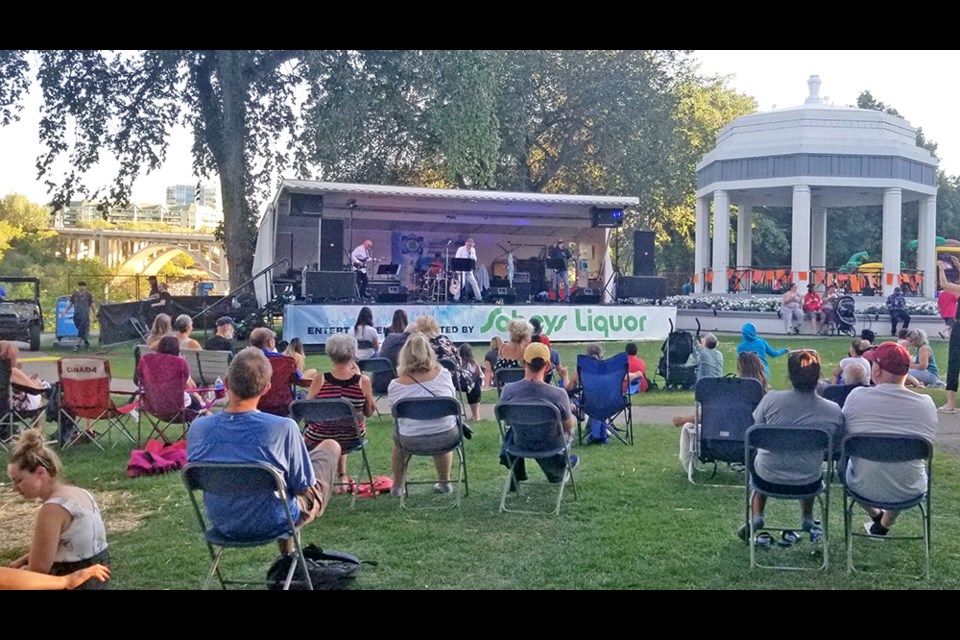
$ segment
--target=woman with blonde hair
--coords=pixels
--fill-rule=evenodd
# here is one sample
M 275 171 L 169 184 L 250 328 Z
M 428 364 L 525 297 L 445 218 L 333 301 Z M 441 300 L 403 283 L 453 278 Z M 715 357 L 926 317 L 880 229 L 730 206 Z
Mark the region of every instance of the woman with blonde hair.
M 391 406 L 401 400 L 414 398 L 447 397 L 456 398 L 456 393 L 450 372 L 438 364 L 434 350 L 424 334 L 414 334 L 409 337 L 399 355 L 398 377 L 389 383 L 388 398 Z M 460 437 L 456 416 L 448 416 L 434 420 L 410 420 L 401 418 L 397 422 L 397 434 L 392 454 L 393 488 L 390 495 L 401 497 L 404 491 L 403 467 L 405 462 L 402 451 L 411 439 L 416 441 L 417 448 L 452 449 Z M 438 480 L 433 488 L 439 493 L 452 493 L 450 475 L 453 453 L 435 454 L 434 459 Z
M 314 379 L 317 373 L 316 369 L 305 369 L 305 352 L 302 341 L 299 337 L 293 337 L 282 354 L 291 357 L 297 362 L 297 370 L 300 371 L 303 377 L 309 379 Z
M 489 348 L 485 355 L 483 364 L 484 376 L 483 390 L 491 388 L 494 368 L 499 357 L 499 350 L 503 347 L 504 343 L 503 339 L 498 336 L 491 337 Z
M 909 329 L 906 338 L 909 346 L 915 350 L 908 374 L 912 376 L 926 386 L 943 387 L 944 383 L 938 376 L 938 367 L 925 330 L 919 329 Z
M 146 342 L 148 347 L 155 350 L 161 338 L 173 332 L 171 317 L 164 313 L 160 313 L 155 317 L 148 337 Z
M 9 460 L 7 469 L 14 491 L 29 500 L 41 500 L 43 504 L 39 511 L 29 552 L 11 562 L 8 566 L 53 575 L 67 575 L 78 570 L 98 564 L 109 566 L 105 528 L 97 502 L 89 491 L 64 483 L 62 464 L 56 454 L 44 444 L 44 434 L 37 428 L 23 431 Z M 106 589 L 106 583 L 91 578 L 80 589 Z
M 458 350 L 455 344 L 446 336 L 441 334 L 441 328 L 434 317 L 427 315 L 423 315 L 418 317 L 414 323 L 415 328 L 423 335 L 427 338 L 435 354 L 438 359 L 446 358 L 451 360 L 455 363 L 458 370 L 461 368 L 461 362 Z
M 523 354 L 532 339 L 533 327 L 525 318 L 515 318 L 508 323 L 508 341 L 500 348 L 497 361 L 494 367 L 494 371 L 504 368 L 522 368 Z

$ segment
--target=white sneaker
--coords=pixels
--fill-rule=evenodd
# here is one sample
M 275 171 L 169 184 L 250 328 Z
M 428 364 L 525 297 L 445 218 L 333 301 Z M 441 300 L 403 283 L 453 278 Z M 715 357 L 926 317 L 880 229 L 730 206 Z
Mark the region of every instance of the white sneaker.
M 434 491 L 438 493 L 447 494 L 452 493 L 453 489 L 451 482 L 439 482 L 434 485 Z

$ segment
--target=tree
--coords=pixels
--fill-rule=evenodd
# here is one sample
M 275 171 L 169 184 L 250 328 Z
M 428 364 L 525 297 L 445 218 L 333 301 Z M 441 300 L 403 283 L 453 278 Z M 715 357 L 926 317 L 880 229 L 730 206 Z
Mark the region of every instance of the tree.
M 43 230 L 48 228 L 50 215 L 47 208 L 30 202 L 26 196 L 18 194 L 8 194 L 0 203 L 0 219 L 31 233 Z
M 102 207 L 128 203 L 132 184 L 139 175 L 157 169 L 164 161 L 172 128 L 183 123 L 192 130 L 194 170 L 201 176 L 220 175 L 224 211 L 223 235 L 233 287 L 250 278 L 257 219 L 254 203 L 265 195 L 272 177 L 294 163 L 298 157 L 284 152 L 285 145 L 302 146 L 302 133 L 294 111 L 313 82 L 306 74 L 320 71 L 318 67 L 304 63 L 302 50 L 153 50 L 121 53 L 91 50 L 0 50 L 0 124 L 15 120 L 29 86 L 33 60 L 43 100 L 40 138 L 46 149 L 37 162 L 38 175 L 45 176 L 55 211 L 78 193 L 102 200 Z M 83 175 L 110 154 L 120 161 L 112 185 L 89 188 Z

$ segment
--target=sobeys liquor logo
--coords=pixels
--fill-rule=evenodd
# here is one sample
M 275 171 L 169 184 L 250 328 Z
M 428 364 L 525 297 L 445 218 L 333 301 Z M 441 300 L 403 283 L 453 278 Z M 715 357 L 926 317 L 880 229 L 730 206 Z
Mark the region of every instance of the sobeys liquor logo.
M 632 334 L 643 331 L 647 316 L 632 314 L 626 311 L 614 311 L 595 314 L 592 308 L 575 308 L 559 314 L 534 314 L 529 318 L 538 317 L 542 321 L 544 334 L 551 335 L 561 331 L 572 311 L 573 317 L 573 324 L 577 332 L 590 333 L 600 333 L 605 337 L 609 337 L 611 332 L 616 333 L 626 331 Z M 493 330 L 499 333 L 506 333 L 508 324 L 513 318 L 526 318 L 515 309 L 511 309 L 509 315 L 504 312 L 503 308 L 497 307 L 490 312 L 480 331 L 484 334 Z

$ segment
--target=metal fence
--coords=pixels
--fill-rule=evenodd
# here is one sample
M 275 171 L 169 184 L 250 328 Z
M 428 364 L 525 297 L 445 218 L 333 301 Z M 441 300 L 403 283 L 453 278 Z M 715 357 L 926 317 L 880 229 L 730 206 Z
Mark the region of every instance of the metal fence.
M 76 288 L 77 283 L 83 281 L 99 303 L 119 303 L 143 299 L 149 295 L 150 287 L 148 276 L 138 275 L 103 276 L 67 275 L 68 290 L 63 294 L 68 294 Z M 195 296 L 199 295 L 222 296 L 229 292 L 229 281 L 205 279 L 203 280 L 157 275 L 158 283 L 166 283 L 170 294 L 174 296 Z

